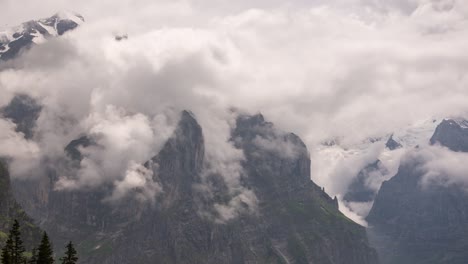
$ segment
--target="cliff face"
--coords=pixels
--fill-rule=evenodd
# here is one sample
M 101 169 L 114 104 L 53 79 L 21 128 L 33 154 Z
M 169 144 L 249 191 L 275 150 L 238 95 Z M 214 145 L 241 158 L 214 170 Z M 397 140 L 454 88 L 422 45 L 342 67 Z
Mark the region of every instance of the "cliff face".
M 466 235 L 468 230 L 468 193 L 459 186 L 421 185 L 421 179 L 425 172 L 419 168 L 419 160 L 406 160 L 400 167 L 398 173 L 391 179 L 382 185 L 367 219 L 372 227 L 369 231 L 372 242 L 376 245 L 383 263 L 416 264 L 420 263 L 457 264 L 465 263 L 468 258 L 468 239 Z M 438 143 L 449 148 L 454 151 L 464 151 L 467 141 L 468 130 L 464 129 L 453 120 L 445 120 L 437 128 L 431 140 L 433 144 Z
M 202 129 L 192 114 L 184 111 L 173 135 L 158 154 L 144 165 L 153 172 L 153 180 L 159 184 L 162 190 L 154 203 L 143 203 L 129 199 L 114 205 L 102 201 L 110 192 L 110 186 L 91 191 L 58 192 L 50 187 L 47 201 L 42 213 L 36 213 L 56 243 L 61 244 L 72 237 L 78 246 L 81 263 L 273 263 L 374 264 L 378 263 L 375 251 L 368 244 L 364 228 L 352 222 L 339 212 L 336 200 L 332 199 L 310 180 L 310 159 L 305 145 L 296 135 L 279 131 L 270 123 L 264 121 L 262 115 L 238 117 L 236 128 L 232 132 L 232 144 L 244 152 L 245 158 L 241 163 L 240 188 L 255 195 L 255 205 L 249 204 L 242 199 L 236 204 L 235 217 L 219 220 L 219 212 L 213 209 L 218 205 L 231 206 L 230 202 L 237 193 L 229 191 L 229 183 L 220 175 L 206 173 L 205 146 Z M 92 140 L 82 137 L 68 145 L 67 150 L 71 158 L 80 159 L 78 146 L 85 147 L 93 144 Z M 49 177 L 53 182 L 55 178 L 52 170 Z
M 374 250 L 368 246 L 364 228 L 352 222 L 339 212 L 336 198 L 332 199 L 318 186 L 310 180 L 310 160 L 306 146 L 296 134 L 280 132 L 270 123 L 265 121 L 261 115 L 251 116 L 241 116 L 237 122 L 237 127 L 233 134 L 236 145 L 243 150 L 246 156 L 246 160 L 243 165 L 248 175 L 246 182 L 253 189 L 259 200 L 259 210 L 263 227 L 274 250 L 287 263 L 378 263 Z
M 39 242 L 41 234 L 40 229 L 36 227 L 33 221 L 24 211 L 14 198 L 11 190 L 10 179 L 7 166 L 0 159 L 0 247 L 3 247 L 8 235 L 8 233 L 12 226 L 15 219 L 19 221 L 23 240 L 27 249 L 29 250 Z

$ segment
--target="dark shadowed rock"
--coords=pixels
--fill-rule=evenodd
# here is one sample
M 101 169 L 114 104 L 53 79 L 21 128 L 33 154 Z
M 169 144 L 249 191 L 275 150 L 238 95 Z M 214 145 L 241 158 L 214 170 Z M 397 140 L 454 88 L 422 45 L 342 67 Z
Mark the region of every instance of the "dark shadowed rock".
M 373 201 L 377 193 L 377 191 L 369 187 L 368 183 L 371 177 L 381 177 L 388 172 L 380 160 L 375 161 L 375 162 L 368 165 L 359 172 L 357 176 L 351 183 L 349 187 L 347 192 L 343 198 L 345 201 L 352 202 L 368 202 Z
M 391 150 L 393 150 L 401 148 L 402 146 L 401 144 L 393 139 L 393 135 L 391 135 L 386 143 L 386 148 L 387 148 Z
M 66 155 L 67 155 L 73 160 L 80 161 L 84 158 L 83 157 L 81 153 L 80 148 L 85 148 L 95 144 L 95 143 L 90 137 L 86 136 L 83 136 L 70 142 L 65 148 Z
M 32 138 L 34 133 L 34 129 L 42 108 L 35 100 L 27 95 L 21 95 L 16 95 L 7 106 L 0 110 L 4 117 L 9 119 L 17 125 L 16 131 L 24 134 L 26 139 Z
M 451 119 L 444 119 L 437 127 L 433 135 L 430 140 L 431 145 L 439 144 L 448 148 L 453 151 L 462 152 L 468 152 L 468 121 L 464 120 L 458 120 L 458 121 Z

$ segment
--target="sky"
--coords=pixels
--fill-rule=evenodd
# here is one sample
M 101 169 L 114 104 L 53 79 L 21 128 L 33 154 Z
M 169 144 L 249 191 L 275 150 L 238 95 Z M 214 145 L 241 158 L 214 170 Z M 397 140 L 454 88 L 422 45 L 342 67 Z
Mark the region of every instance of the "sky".
M 84 188 L 98 185 L 107 180 L 115 182 L 117 200 L 135 181 L 137 165 L 154 156 L 174 130 L 179 111 L 185 109 L 193 111 L 204 130 L 209 160 L 238 188 L 239 173 L 236 169 L 243 156 L 228 141 L 234 118 L 230 109 L 236 108 L 249 113 L 261 113 L 282 130 L 296 133 L 304 140 L 310 151 L 312 163 L 311 178 L 326 189 L 330 195 L 342 195 L 346 186 L 364 165 L 383 155 L 393 155 L 388 160 L 399 160 L 403 153 L 388 154 L 380 144 L 351 155 L 346 154 L 369 138 L 386 136 L 405 129 L 423 120 L 453 116 L 468 117 L 468 70 L 468 2 L 461 0 L 293 0 L 289 1 L 267 0 L 234 1 L 220 0 L 151 1 L 109 0 L 102 1 L 24 0 L 0 0 L 0 30 L 33 19 L 48 17 L 60 10 L 70 10 L 82 15 L 86 22 L 75 31 L 62 37 L 37 46 L 13 63 L 14 68 L 0 70 L 0 107 L 6 104 L 16 92 L 27 93 L 41 101 L 46 107 L 39 119 L 36 139 L 28 141 L 17 134 L 10 122 L 1 119 L 0 154 L 12 155 L 19 165 L 13 167 L 13 176 L 25 178 L 44 156 L 59 158 L 66 143 L 83 133 L 99 134 L 104 150 L 90 150 L 77 179 L 68 182 L 65 174 L 60 188 Z M 157 193 L 160 187 L 148 181 L 148 173 L 143 173 L 137 182 L 148 187 L 149 198 Z M 336 151 L 323 149 L 321 143 L 330 140 L 340 141 Z M 118 34 L 128 34 L 129 40 L 116 42 L 113 37 Z

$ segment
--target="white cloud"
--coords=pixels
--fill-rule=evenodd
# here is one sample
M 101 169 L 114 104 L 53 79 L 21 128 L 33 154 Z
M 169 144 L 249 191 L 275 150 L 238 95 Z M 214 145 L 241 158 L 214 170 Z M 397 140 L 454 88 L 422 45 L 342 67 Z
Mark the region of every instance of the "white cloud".
M 466 161 L 468 157 L 468 153 L 458 152 L 454 152 L 445 147 L 435 146 L 431 146 L 412 153 L 411 157 L 421 162 L 417 165 L 423 174 L 423 176 L 420 183 L 422 187 L 426 188 L 434 184 L 447 187 L 453 186 L 457 186 L 468 191 L 468 173 L 467 175 L 468 167 Z
M 340 193 L 359 166 L 371 160 L 367 155 L 350 159 L 343 157 L 329 162 L 316 155 L 316 145 L 329 138 L 342 138 L 347 144 L 358 143 L 369 137 L 385 135 L 421 119 L 467 113 L 468 23 L 468 4 L 464 1 L 397 0 L 393 1 L 365 0 L 341 1 L 224 1 L 102 1 L 98 2 L 53 0 L 35 1 L 19 1 L 6 0 L 2 5 L 1 25 L 49 15 L 59 9 L 73 9 L 83 14 L 87 21 L 80 29 L 60 39 L 42 44 L 14 63 L 15 68 L 0 70 L 0 92 L 5 95 L 0 101 L 3 106 L 14 92 L 28 93 L 47 106 L 39 119 L 35 141 L 41 154 L 56 157 L 63 155 L 63 146 L 81 133 L 99 134 L 104 150 L 89 148 L 82 163 L 84 169 L 79 179 L 95 179 L 98 184 L 105 172 L 112 171 L 110 179 L 121 181 L 133 162 L 142 162 L 156 152 L 175 125 L 178 111 L 188 109 L 195 113 L 204 129 L 208 156 L 233 186 L 239 185 L 239 164 L 243 157 L 227 141 L 233 118 L 226 111 L 231 105 L 252 112 L 261 112 L 283 130 L 297 133 L 307 143 L 312 155 L 312 178 L 332 192 Z M 113 40 L 115 32 L 128 32 L 129 40 L 120 42 Z M 29 6 L 28 10 L 18 9 L 18 5 Z M 120 166 L 112 167 L 111 162 L 117 162 Z
M 40 149 L 36 143 L 25 139 L 23 134 L 15 132 L 16 126 L 10 120 L 0 119 L 0 157 L 11 159 L 10 168 L 10 173 L 19 177 L 23 178 L 27 177 L 30 170 L 38 165 L 41 154 Z

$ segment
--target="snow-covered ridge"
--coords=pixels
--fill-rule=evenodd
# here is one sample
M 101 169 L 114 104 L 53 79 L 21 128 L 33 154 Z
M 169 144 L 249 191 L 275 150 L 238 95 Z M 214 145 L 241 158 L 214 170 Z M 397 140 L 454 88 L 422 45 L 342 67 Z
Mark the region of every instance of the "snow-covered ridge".
M 450 119 L 453 121 L 462 128 L 468 128 L 468 120 L 461 118 L 453 118 L 455 119 Z
M 357 175 L 360 170 L 369 164 L 379 159 L 390 172 L 399 165 L 399 158 L 404 152 L 417 146 L 425 145 L 429 144 L 430 139 L 441 119 L 429 118 L 427 119 L 418 121 L 380 136 L 366 139 L 360 142 L 352 143 L 345 143 L 338 139 L 330 140 L 311 149 L 312 153 L 311 157 L 313 166 L 312 169 L 312 179 L 320 185 L 326 186 L 333 185 L 331 183 L 344 178 L 348 180 Z M 394 140 L 403 146 L 402 148 L 393 151 L 385 147 L 385 144 L 392 134 Z M 330 190 L 332 195 L 340 195 L 343 190 Z M 345 173 L 350 175 L 341 175 Z
M 21 49 L 28 47 L 33 44 L 38 44 L 43 42 L 48 38 L 62 35 L 66 32 L 74 29 L 84 22 L 84 18 L 80 15 L 73 12 L 65 11 L 61 11 L 50 17 L 37 20 L 32 20 L 15 27 L 4 30 L 0 30 L 0 60 L 6 60 L 14 58 L 19 53 Z

